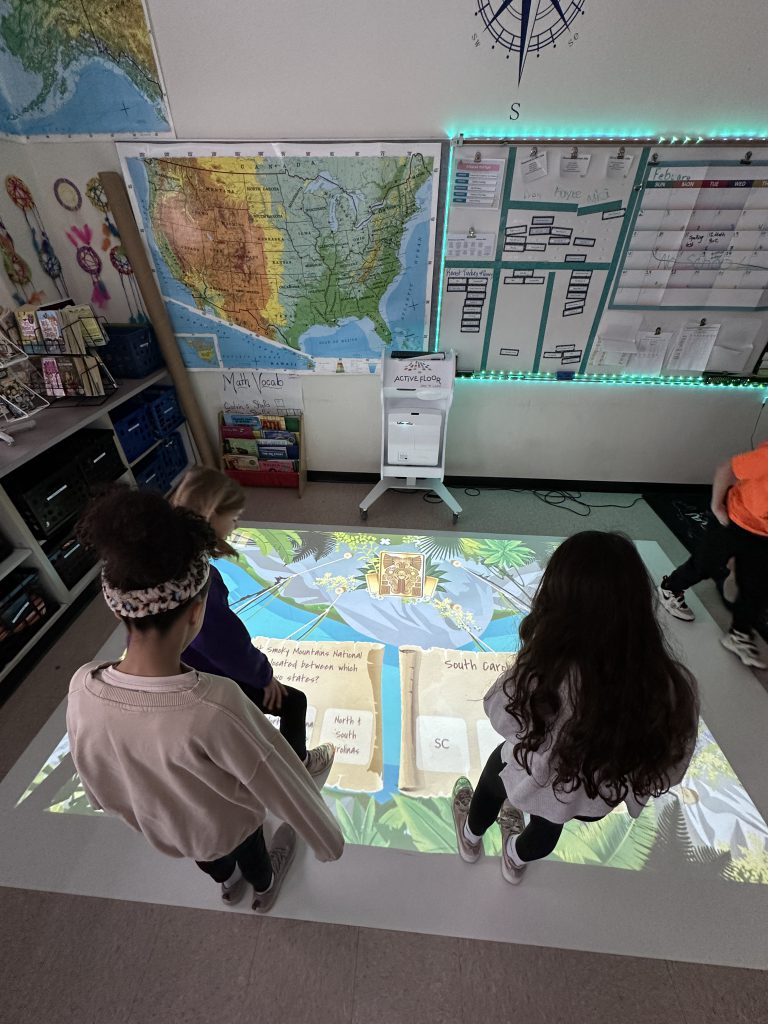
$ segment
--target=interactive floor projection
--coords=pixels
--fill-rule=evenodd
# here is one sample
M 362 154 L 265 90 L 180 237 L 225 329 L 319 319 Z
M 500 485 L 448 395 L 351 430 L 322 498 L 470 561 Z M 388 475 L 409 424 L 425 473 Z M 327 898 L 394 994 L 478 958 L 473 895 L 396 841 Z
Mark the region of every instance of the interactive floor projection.
M 308 744 L 333 740 L 338 754 L 324 792 L 349 844 L 432 854 L 456 853 L 449 797 L 454 778 L 463 773 L 475 781 L 488 755 L 500 741 L 483 714 L 482 696 L 515 655 L 520 621 L 527 611 L 548 557 L 560 541 L 550 538 L 338 532 L 322 529 L 243 528 L 233 537 L 241 559 L 217 562 L 229 588 L 231 603 L 283 682 L 303 689 L 309 697 Z M 598 824 L 569 823 L 551 861 L 632 870 L 676 871 L 687 864 L 705 879 L 768 884 L 768 828 L 707 726 L 702 721 L 695 755 L 684 781 L 634 820 L 620 807 Z M 73 771 L 65 736 L 30 781 L 15 806 L 58 815 L 94 815 Z M 485 838 L 486 854 L 498 855 L 501 839 L 495 827 Z

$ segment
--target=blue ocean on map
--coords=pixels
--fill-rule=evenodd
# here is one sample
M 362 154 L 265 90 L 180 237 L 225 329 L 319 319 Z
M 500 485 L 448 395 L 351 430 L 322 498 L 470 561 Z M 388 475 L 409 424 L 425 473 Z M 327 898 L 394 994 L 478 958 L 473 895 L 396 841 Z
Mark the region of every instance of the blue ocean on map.
M 170 124 L 128 78 L 112 65 L 95 58 L 66 72 L 69 82 L 75 79 L 74 91 L 55 109 L 43 114 L 32 114 L 17 117 L 4 91 L 0 89 L 0 131 L 12 134 L 36 135 L 44 134 L 127 133 L 168 132 Z M 6 53 L 0 52 L 0 78 L 5 79 L 7 89 L 11 89 L 18 94 L 35 96 L 36 86 L 30 91 L 30 82 L 37 84 L 37 77 L 20 70 L 20 65 Z M 21 74 L 25 80 L 17 88 L 13 83 Z
M 385 322 L 389 324 L 393 338 L 393 348 L 419 350 L 428 348 L 428 341 L 425 337 L 429 326 L 429 315 L 425 308 L 424 301 L 427 291 L 430 221 L 422 212 L 431 210 L 433 181 L 430 177 L 415 195 L 419 211 L 406 226 L 399 254 L 401 265 L 406 268 L 393 283 L 383 297 L 379 307 Z
M 368 318 L 361 320 L 349 318 L 334 326 L 315 325 L 299 337 L 299 345 L 301 350 L 314 357 L 353 359 L 380 358 L 384 345 L 376 333 L 372 322 Z

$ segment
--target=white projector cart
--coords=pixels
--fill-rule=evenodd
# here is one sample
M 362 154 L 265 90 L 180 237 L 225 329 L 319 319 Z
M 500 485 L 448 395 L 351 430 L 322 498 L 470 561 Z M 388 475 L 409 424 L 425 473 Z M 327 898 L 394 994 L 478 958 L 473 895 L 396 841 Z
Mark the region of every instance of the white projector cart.
M 462 509 L 443 483 L 445 471 L 445 446 L 448 412 L 452 403 L 456 366 L 455 352 L 451 351 L 405 358 L 384 356 L 382 368 L 382 436 L 381 479 L 359 505 L 361 519 L 366 520 L 370 506 L 389 489 L 407 489 L 433 491 L 453 511 L 453 523 L 457 522 Z

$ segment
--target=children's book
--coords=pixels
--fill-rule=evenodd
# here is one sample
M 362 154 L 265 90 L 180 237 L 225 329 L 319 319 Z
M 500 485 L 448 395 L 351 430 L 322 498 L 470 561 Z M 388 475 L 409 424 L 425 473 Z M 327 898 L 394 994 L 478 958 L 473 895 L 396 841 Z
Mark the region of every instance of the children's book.
M 97 356 L 91 355 L 83 355 L 72 358 L 80 378 L 85 396 L 103 396 L 105 392 L 101 371 L 101 363 Z
M 57 358 L 55 356 L 41 357 L 40 366 L 46 395 L 53 397 L 65 397 L 66 393 L 60 372 Z
M 4 330 L 0 329 L 0 368 L 2 368 L 25 359 L 26 359 L 25 353 L 15 344 Z
M 61 310 L 62 321 L 66 326 L 68 334 L 82 347 L 79 351 L 84 351 L 88 347 L 106 345 L 106 339 L 99 323 L 90 305 L 76 305 L 66 307 Z
M 18 308 L 15 313 L 16 321 L 22 346 L 26 352 L 34 352 L 39 340 L 38 325 L 35 313 L 37 307 L 34 305 L 26 305 Z
M 68 351 L 66 340 L 63 335 L 60 315 L 57 310 L 47 309 L 37 309 L 36 315 L 43 344 L 46 352 L 52 354 L 63 353 Z

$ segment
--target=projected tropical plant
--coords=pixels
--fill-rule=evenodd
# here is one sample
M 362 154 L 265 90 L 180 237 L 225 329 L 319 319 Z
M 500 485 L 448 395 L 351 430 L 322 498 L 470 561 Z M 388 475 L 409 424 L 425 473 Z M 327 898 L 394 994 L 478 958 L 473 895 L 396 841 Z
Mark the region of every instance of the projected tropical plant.
M 746 849 L 741 852 L 741 856 L 730 861 L 725 868 L 724 875 L 729 880 L 762 884 L 768 884 L 768 852 L 755 836 L 749 838 Z
M 257 546 L 263 555 L 276 554 L 286 566 L 291 564 L 294 560 L 297 549 L 301 548 L 302 538 L 296 531 L 288 530 L 241 528 L 234 532 L 231 539 L 234 547 L 242 547 L 248 545 Z
M 598 864 L 632 870 L 639 870 L 644 867 L 652 851 L 657 835 L 657 824 L 653 810 L 645 810 L 636 820 L 624 813 L 615 812 L 597 822 L 585 823 L 574 821 L 567 823 L 557 847 L 552 856 L 556 860 L 577 864 Z
M 522 568 L 535 560 L 535 552 L 520 540 L 510 539 L 493 538 L 480 541 L 473 555 L 474 559 L 495 571 L 500 575 L 506 575 L 508 570 Z
M 434 535 L 408 538 L 420 552 L 438 561 L 449 561 L 461 556 L 470 560 L 474 560 L 481 543 L 478 539 L 456 537 L 452 535 Z
M 317 531 L 302 531 L 300 536 L 301 541 L 294 553 L 293 561 L 297 563 L 309 558 L 319 561 L 329 556 L 334 549 L 335 545 L 334 535 L 330 533 Z

